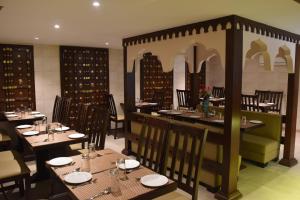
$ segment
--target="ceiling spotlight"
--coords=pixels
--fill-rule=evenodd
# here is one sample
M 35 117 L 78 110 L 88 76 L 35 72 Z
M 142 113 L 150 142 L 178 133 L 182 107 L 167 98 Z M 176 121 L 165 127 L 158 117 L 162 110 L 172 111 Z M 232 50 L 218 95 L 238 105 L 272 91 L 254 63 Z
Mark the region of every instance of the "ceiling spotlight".
M 56 24 L 54 26 L 55 29 L 59 29 L 60 27 L 60 25 Z
M 94 0 L 92 5 L 95 7 L 99 7 L 100 6 L 100 2 L 96 0 Z
M 38 40 L 39 40 L 39 37 L 36 37 L 33 39 Z
M 105 45 L 108 46 L 110 44 L 107 42 L 105 42 Z

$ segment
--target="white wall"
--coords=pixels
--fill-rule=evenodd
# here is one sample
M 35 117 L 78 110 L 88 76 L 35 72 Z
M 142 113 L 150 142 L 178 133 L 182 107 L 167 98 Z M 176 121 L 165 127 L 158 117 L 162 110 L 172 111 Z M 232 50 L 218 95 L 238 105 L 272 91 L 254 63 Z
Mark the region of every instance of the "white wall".
M 52 118 L 52 112 L 55 96 L 61 94 L 60 79 L 60 69 L 59 50 L 59 46 L 55 45 L 34 45 L 34 57 L 35 79 L 36 101 L 36 109 L 41 112 L 45 114 L 51 121 Z M 110 91 L 114 96 L 118 113 L 122 114 L 123 112 L 120 107 L 120 103 L 124 101 L 124 97 L 123 66 L 123 55 L 122 50 L 110 49 L 109 52 L 109 69 Z

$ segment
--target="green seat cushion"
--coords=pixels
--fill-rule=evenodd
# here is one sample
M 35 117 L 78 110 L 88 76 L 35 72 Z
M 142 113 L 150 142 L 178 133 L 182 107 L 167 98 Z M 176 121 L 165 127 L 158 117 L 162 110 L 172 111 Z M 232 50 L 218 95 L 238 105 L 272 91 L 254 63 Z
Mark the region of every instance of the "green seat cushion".
M 242 136 L 242 140 L 241 147 L 243 150 L 252 151 L 258 153 L 264 153 L 273 151 L 279 148 L 279 145 L 277 141 L 275 140 L 259 136 L 244 133 Z

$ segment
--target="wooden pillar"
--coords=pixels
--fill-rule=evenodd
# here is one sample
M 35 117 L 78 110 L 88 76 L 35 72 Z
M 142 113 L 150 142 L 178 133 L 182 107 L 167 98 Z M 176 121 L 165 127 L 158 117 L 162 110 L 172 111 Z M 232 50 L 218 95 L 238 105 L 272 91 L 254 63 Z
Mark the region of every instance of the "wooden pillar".
M 197 68 L 198 61 L 197 54 L 197 50 L 198 50 L 197 46 L 193 46 L 193 73 L 191 75 L 191 105 L 193 108 L 197 108 L 196 107 L 199 102 L 199 94 L 200 80 L 200 76 L 198 76 L 196 72 Z
M 132 112 L 134 108 L 135 100 L 135 68 L 133 68 L 133 71 L 128 73 L 127 70 L 127 47 L 124 47 L 123 50 L 124 73 L 124 106 L 125 124 L 124 122 L 125 128 L 124 127 L 125 133 L 125 149 L 121 152 L 127 155 L 130 154 L 131 147 L 131 143 L 130 142 L 126 137 L 127 132 L 130 131 L 130 123 L 127 119 L 127 117 L 128 113 Z
M 237 189 L 238 165 L 239 148 L 240 138 L 240 101 L 241 95 L 242 73 L 242 68 L 243 38 L 243 30 L 237 30 L 233 22 L 232 29 L 226 30 L 226 49 L 225 84 L 225 96 L 226 100 L 225 105 L 224 134 L 225 138 L 223 150 L 223 170 L 221 190 L 217 193 L 214 198 L 222 200 L 236 199 L 241 197 L 241 193 Z
M 286 166 L 291 167 L 297 164 L 297 161 L 294 156 L 295 148 L 296 127 L 297 121 L 298 96 L 299 80 L 300 57 L 300 45 L 298 44 L 296 45 L 295 66 L 295 73 L 291 74 L 288 75 L 288 82 L 286 110 L 286 121 L 285 132 L 284 149 L 283 158 L 278 162 L 282 165 Z

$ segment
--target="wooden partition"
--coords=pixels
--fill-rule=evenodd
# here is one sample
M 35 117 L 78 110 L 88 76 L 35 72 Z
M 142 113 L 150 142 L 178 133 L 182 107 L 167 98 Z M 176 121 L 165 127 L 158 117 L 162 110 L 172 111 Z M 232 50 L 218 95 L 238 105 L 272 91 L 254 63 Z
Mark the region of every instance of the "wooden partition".
M 36 107 L 35 98 L 35 92 L 34 69 L 33 50 L 33 46 L 27 45 L 20 45 L 0 44 L 0 103 L 0 110 L 3 111 L 13 111 L 11 110 L 30 108 L 34 111 Z
M 109 53 L 108 49 L 104 48 L 75 47 L 68 46 L 60 46 L 60 56 L 61 78 L 61 93 L 63 97 L 70 98 L 72 99 L 72 104 L 70 113 L 73 119 L 75 118 L 78 108 L 79 103 L 90 105 L 106 105 L 106 101 L 105 96 L 109 91 Z

